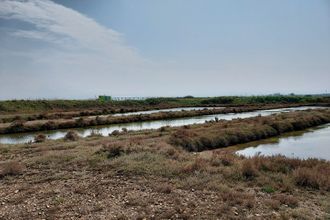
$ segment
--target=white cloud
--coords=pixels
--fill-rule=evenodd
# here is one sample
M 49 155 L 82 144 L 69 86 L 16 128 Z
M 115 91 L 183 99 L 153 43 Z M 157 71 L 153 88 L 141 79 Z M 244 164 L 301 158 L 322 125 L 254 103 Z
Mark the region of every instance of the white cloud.
M 34 30 L 15 30 L 12 34 L 16 36 L 41 40 L 57 44 L 62 47 L 96 52 L 100 53 L 113 62 L 128 63 L 139 63 L 145 61 L 135 50 L 124 43 L 123 38 L 120 33 L 102 26 L 93 20 L 71 9 L 55 3 L 49 0 L 27 0 L 23 1 L 11 0 L 0 0 L 0 18 L 11 19 L 15 19 L 35 25 L 36 29 Z
M 12 93 L 14 98 L 17 93 L 21 97 L 83 97 L 95 95 L 100 93 L 123 94 L 123 85 L 134 88 L 134 84 L 149 77 L 151 62 L 139 55 L 137 50 L 127 45 L 124 41 L 124 37 L 119 33 L 103 26 L 91 19 L 71 9 L 48 0 L 0 0 L 0 19 L 13 20 L 29 24 L 32 28 L 23 29 L 13 28 L 2 32 L 8 35 L 8 39 L 0 43 L 0 57 L 4 58 L 0 63 L 0 94 L 1 98 L 13 98 L 10 94 L 4 96 L 18 84 L 21 92 Z M 15 63 L 25 63 L 23 68 Z M 14 86 L 12 78 L 19 81 Z M 29 83 L 24 83 L 25 79 L 29 79 Z M 36 91 L 43 91 L 43 93 L 36 93 Z M 5 45 L 8 41 L 11 46 Z M 145 73 L 143 77 L 140 73 Z

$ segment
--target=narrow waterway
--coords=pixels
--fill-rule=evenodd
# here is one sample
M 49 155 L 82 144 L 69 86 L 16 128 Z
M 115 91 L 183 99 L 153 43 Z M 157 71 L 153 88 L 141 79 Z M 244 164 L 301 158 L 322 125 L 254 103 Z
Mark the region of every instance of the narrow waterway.
M 169 112 L 186 111 L 199 110 L 222 109 L 226 107 L 184 107 L 182 108 L 175 108 L 165 109 L 151 110 L 141 111 L 133 112 L 121 113 L 113 114 L 113 116 L 121 116 L 134 115 L 145 114 L 149 114 L 161 112 Z M 106 116 L 108 116 L 107 114 Z
M 162 112 L 170 112 L 187 111 L 191 111 L 195 110 L 197 111 L 202 110 L 221 109 L 226 108 L 224 107 L 182 107 L 180 108 L 176 108 L 160 109 L 141 111 L 132 112 L 120 113 L 112 114 L 98 115 L 98 117 L 118 116 L 124 116 L 135 115 L 146 114 L 150 114 Z M 94 118 L 97 116 L 89 116 L 89 118 Z M 79 117 L 74 117 L 74 119 L 77 119 L 81 117 Z
M 326 124 L 315 128 L 309 129 L 303 132 L 292 132 L 277 138 L 272 138 L 261 141 L 257 141 L 250 144 L 241 145 L 241 147 L 245 147 L 244 149 L 237 151 L 237 154 L 242 155 L 249 157 L 256 155 L 272 156 L 275 155 L 282 155 L 293 158 L 307 159 L 308 158 L 317 158 L 321 159 L 330 160 L 330 124 Z
M 194 124 L 199 124 L 203 123 L 207 120 L 212 120 L 216 118 L 226 120 L 231 120 L 237 118 L 246 118 L 258 116 L 258 115 L 263 116 L 285 112 L 321 108 L 325 107 L 307 106 L 303 107 L 283 108 L 279 109 L 263 110 L 241 113 L 216 114 L 212 115 L 206 115 L 191 117 L 184 118 L 163 120 L 142 122 L 127 123 L 97 126 L 82 128 L 59 130 L 26 133 L 10 134 L 0 135 L 0 143 L 5 144 L 12 144 L 27 143 L 33 141 L 35 134 L 46 134 L 49 139 L 59 139 L 64 137 L 68 130 L 73 130 L 78 132 L 80 136 L 85 137 L 89 136 L 93 132 L 106 136 L 115 130 L 120 130 L 124 128 L 130 130 L 134 130 L 157 129 L 164 126 L 180 126 Z

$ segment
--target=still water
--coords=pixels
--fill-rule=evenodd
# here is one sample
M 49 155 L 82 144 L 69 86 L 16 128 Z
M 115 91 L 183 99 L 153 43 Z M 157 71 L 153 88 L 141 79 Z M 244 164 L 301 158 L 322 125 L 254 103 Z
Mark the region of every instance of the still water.
M 180 107 L 182 108 L 178 108 L 160 109 L 152 110 L 140 111 L 132 112 L 120 113 L 112 114 L 98 115 L 98 117 L 118 116 L 125 116 L 134 115 L 147 114 L 151 114 L 161 112 L 173 112 L 184 111 L 188 111 L 197 110 L 195 111 L 202 110 L 221 109 L 226 108 L 224 107 Z M 97 116 L 89 116 L 89 118 L 94 118 Z M 81 117 L 79 117 L 74 117 L 74 119 L 77 119 Z
M 149 114 L 161 112 L 169 112 L 186 111 L 198 110 L 211 109 L 222 109 L 226 107 L 185 107 L 183 108 L 175 108 L 165 109 L 153 110 L 141 111 L 133 112 L 121 113 L 113 114 L 113 116 L 121 116 L 134 115 L 145 114 Z
M 249 157 L 256 155 L 272 156 L 273 155 L 282 155 L 293 158 L 307 159 L 308 158 L 317 158 L 321 159 L 330 160 L 330 124 L 326 124 L 312 129 L 309 129 L 304 132 L 293 132 L 284 136 L 277 138 L 273 138 L 262 141 L 253 142 L 250 146 L 246 148 L 242 150 L 237 151 L 237 154 L 242 155 Z M 248 144 L 244 145 L 248 146 Z
M 216 118 L 226 120 L 231 120 L 237 118 L 245 118 L 254 117 L 259 115 L 264 116 L 285 112 L 310 109 L 321 108 L 325 107 L 307 106 L 303 107 L 283 108 L 279 109 L 263 110 L 241 113 L 216 114 L 212 115 L 207 115 L 191 117 L 184 118 L 163 120 L 142 122 L 127 123 L 98 126 L 84 128 L 70 129 L 48 131 L 38 132 L 24 133 L 12 134 L 0 135 L 0 144 L 12 144 L 27 143 L 33 141 L 35 134 L 43 134 L 47 135 L 48 139 L 59 139 L 64 137 L 68 130 L 73 130 L 78 132 L 81 137 L 87 137 L 93 132 L 106 136 L 115 130 L 120 130 L 123 128 L 130 130 L 134 130 L 157 129 L 164 126 L 180 126 L 194 124 L 199 124 L 203 123 L 207 120 L 212 120 Z

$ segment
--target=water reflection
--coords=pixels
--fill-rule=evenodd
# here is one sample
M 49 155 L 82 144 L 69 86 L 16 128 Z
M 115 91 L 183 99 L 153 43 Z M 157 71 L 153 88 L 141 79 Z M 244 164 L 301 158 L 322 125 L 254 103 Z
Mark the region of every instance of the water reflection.
M 167 109 L 151 110 L 143 111 L 133 112 L 121 113 L 113 114 L 113 116 L 121 116 L 134 115 L 145 114 L 149 114 L 161 112 L 168 112 L 185 111 L 199 110 L 210 109 L 222 109 L 225 107 L 186 107 L 182 108 L 173 108 Z
M 318 158 L 323 159 L 330 160 L 330 124 L 320 126 L 315 129 L 310 129 L 304 133 L 300 132 L 292 133 L 292 136 L 283 136 L 275 140 L 278 140 L 274 142 L 274 138 L 267 141 L 259 142 L 254 142 L 253 145 L 242 150 L 237 151 L 238 154 L 250 157 L 258 154 L 267 156 L 278 155 L 280 154 L 288 157 L 305 159 L 310 158 Z

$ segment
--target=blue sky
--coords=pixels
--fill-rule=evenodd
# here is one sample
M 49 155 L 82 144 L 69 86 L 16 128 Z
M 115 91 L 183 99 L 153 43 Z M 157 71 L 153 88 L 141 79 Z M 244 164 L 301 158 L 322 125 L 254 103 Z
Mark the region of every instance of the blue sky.
M 88 98 L 100 94 L 106 94 L 120 96 L 177 96 L 188 95 L 203 96 L 264 94 L 280 92 L 285 93 L 320 93 L 330 89 L 330 2 L 326 0 L 203 0 L 142 0 L 138 1 L 126 0 L 57 0 L 53 1 L 29 0 L 24 1 L 0 0 L 0 99 L 19 98 Z

